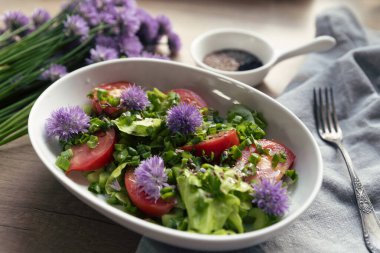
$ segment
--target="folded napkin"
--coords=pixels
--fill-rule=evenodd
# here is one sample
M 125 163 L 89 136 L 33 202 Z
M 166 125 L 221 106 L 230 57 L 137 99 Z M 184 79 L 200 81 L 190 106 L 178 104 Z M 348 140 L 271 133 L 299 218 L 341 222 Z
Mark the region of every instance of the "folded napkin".
M 318 137 L 312 112 L 312 105 L 313 89 L 317 87 L 332 87 L 334 92 L 337 115 L 344 135 L 344 144 L 352 158 L 353 163 L 378 215 L 380 214 L 380 98 L 380 53 L 379 36 L 372 34 L 368 36 L 353 15 L 347 8 L 342 7 L 327 11 L 318 16 L 316 24 L 317 30 L 317 35 L 329 35 L 335 37 L 338 45 L 333 49 L 327 52 L 310 55 L 305 61 L 298 74 L 289 86 L 285 93 L 278 98 L 280 102 L 292 111 L 303 121 L 313 134 L 321 150 L 324 163 L 324 175 L 322 188 L 310 208 L 303 214 L 286 230 L 280 235 L 269 241 L 253 247 L 235 252 L 340 252 L 367 252 L 363 239 L 360 218 L 346 165 L 340 153 L 336 148 L 325 143 Z M 176 248 L 144 237 L 140 242 L 137 252 L 162 253 L 181 252 L 183 253 L 200 252 Z

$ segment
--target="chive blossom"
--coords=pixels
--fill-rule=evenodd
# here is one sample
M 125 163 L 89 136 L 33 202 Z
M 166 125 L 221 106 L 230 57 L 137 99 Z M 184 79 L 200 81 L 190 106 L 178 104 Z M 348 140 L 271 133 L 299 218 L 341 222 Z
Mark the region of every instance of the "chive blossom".
M 154 156 L 141 162 L 137 169 L 135 170 L 136 182 L 140 190 L 144 192 L 149 199 L 154 199 L 156 202 L 160 198 L 162 189 L 168 186 L 167 182 L 168 178 L 165 172 L 164 162 L 162 158 L 158 156 Z

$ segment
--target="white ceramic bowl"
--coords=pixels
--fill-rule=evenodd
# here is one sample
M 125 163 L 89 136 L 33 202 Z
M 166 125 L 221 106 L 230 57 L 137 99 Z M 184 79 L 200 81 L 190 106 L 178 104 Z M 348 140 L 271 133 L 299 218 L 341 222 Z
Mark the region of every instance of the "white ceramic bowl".
M 262 36 L 251 31 L 233 28 L 228 28 L 224 29 L 217 29 L 205 32 L 193 40 L 191 47 L 191 54 L 197 66 L 232 78 L 250 85 L 254 86 L 262 82 L 265 77 L 273 66 L 283 60 L 300 55 L 312 52 L 326 51 L 334 47 L 336 43 L 335 39 L 329 36 L 321 36 L 317 37 L 311 41 L 290 50 L 282 51 L 275 50 Z M 219 70 L 209 66 L 203 62 L 204 58 L 209 54 L 224 49 L 239 49 L 250 53 L 258 57 L 264 65 L 256 69 L 241 71 L 227 71 Z
M 181 247 L 202 250 L 228 250 L 242 248 L 257 244 L 273 237 L 295 221 L 298 216 L 305 211 L 312 202 L 321 186 L 322 178 L 322 162 L 320 152 L 316 143 L 311 134 L 301 121 L 291 112 L 283 106 L 268 96 L 242 83 L 208 71 L 173 62 L 148 59 L 121 59 L 91 65 L 70 73 L 53 84 L 38 98 L 32 109 L 29 119 L 29 134 L 32 145 L 39 157 L 59 182 L 82 201 L 114 221 L 136 232 L 156 240 Z M 148 88 L 157 87 L 165 91 L 174 88 L 189 88 L 202 95 L 208 104 L 224 113 L 234 103 L 238 102 L 263 113 L 269 124 L 267 131 L 270 138 L 277 139 L 292 149 L 297 156 L 295 167 L 299 175 L 299 181 L 295 186 L 291 198 L 292 202 L 288 214 L 278 223 L 260 230 L 237 235 L 204 235 L 179 231 L 147 222 L 126 213 L 108 204 L 100 197 L 95 195 L 87 190 L 88 185 L 85 179 L 79 174 L 73 177 L 67 177 L 55 164 L 56 156 L 60 152 L 58 143 L 48 138 L 45 133 L 45 123 L 52 111 L 62 106 L 87 104 L 86 94 L 94 87 L 102 83 L 113 82 L 127 80 Z

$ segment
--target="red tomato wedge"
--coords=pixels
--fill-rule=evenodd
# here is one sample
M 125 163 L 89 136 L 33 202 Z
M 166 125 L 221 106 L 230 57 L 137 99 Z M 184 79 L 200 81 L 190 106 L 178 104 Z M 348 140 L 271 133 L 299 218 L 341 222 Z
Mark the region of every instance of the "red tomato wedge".
M 129 197 L 134 205 L 140 210 L 146 214 L 153 217 L 160 217 L 165 214 L 169 212 L 174 206 L 176 200 L 172 199 L 166 201 L 160 198 L 156 202 L 152 199 L 147 198 L 146 194 L 140 191 L 136 183 L 135 179 L 135 175 L 133 171 L 127 171 L 125 175 L 125 184 Z
M 205 101 L 196 93 L 190 90 L 186 89 L 174 89 L 169 91 L 174 92 L 178 94 L 180 98 L 180 101 L 187 104 L 191 104 L 195 106 L 199 109 L 202 108 L 207 107 L 207 105 Z
M 215 159 L 216 160 L 218 160 L 223 151 L 235 145 L 239 145 L 240 144 L 239 139 L 237 133 L 235 129 L 231 129 L 233 130 L 225 131 L 221 132 L 215 135 L 211 136 L 206 140 L 194 145 L 190 145 L 184 146 L 180 149 L 182 149 L 186 151 L 194 151 L 195 155 L 200 156 L 202 156 L 203 151 L 204 151 L 206 155 L 210 156 L 213 151 Z
M 107 132 L 101 132 L 97 134 L 98 140 L 98 144 L 94 149 L 89 148 L 86 143 L 72 147 L 73 155 L 72 159 L 70 161 L 70 167 L 66 173 L 73 171 L 90 171 L 99 169 L 111 162 L 114 149 L 114 145 L 116 141 L 115 130 L 110 128 Z
M 269 149 L 272 156 L 268 155 L 260 154 L 261 159 L 256 166 L 257 168 L 257 175 L 248 179 L 258 178 L 261 179 L 265 178 L 270 180 L 274 178 L 277 182 L 282 178 L 284 174 L 292 165 L 296 157 L 294 153 L 290 149 L 283 145 L 274 141 L 265 139 L 262 139 L 257 141 L 262 147 L 264 149 Z M 242 168 L 248 163 L 248 159 L 252 153 L 258 153 L 254 144 L 242 151 L 242 156 L 237 163 L 236 168 Z M 278 164 L 274 169 L 272 166 L 273 155 L 280 152 L 284 152 L 286 155 L 286 161 L 282 163 L 278 163 Z
M 96 90 L 94 89 L 92 95 L 93 93 L 92 103 L 92 107 L 96 114 L 106 113 L 108 115 L 116 115 L 121 112 L 121 108 L 109 105 L 107 102 L 103 101 L 99 101 L 98 99 Z M 110 93 L 108 94 L 115 97 L 120 97 L 122 91 L 132 86 L 132 84 L 128 82 L 113 82 L 115 83 L 111 83 L 103 84 L 97 87 L 98 88 L 106 90 Z

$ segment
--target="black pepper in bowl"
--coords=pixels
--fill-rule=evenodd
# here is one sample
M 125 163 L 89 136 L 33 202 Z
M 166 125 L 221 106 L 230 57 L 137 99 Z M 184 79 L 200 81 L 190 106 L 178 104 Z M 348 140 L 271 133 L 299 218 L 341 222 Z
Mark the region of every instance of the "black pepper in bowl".
M 254 69 L 262 66 L 263 65 L 260 59 L 256 56 L 246 51 L 241 50 L 237 49 L 223 49 L 209 54 L 204 58 L 203 62 L 207 65 L 211 67 L 219 70 L 228 71 L 242 71 Z

